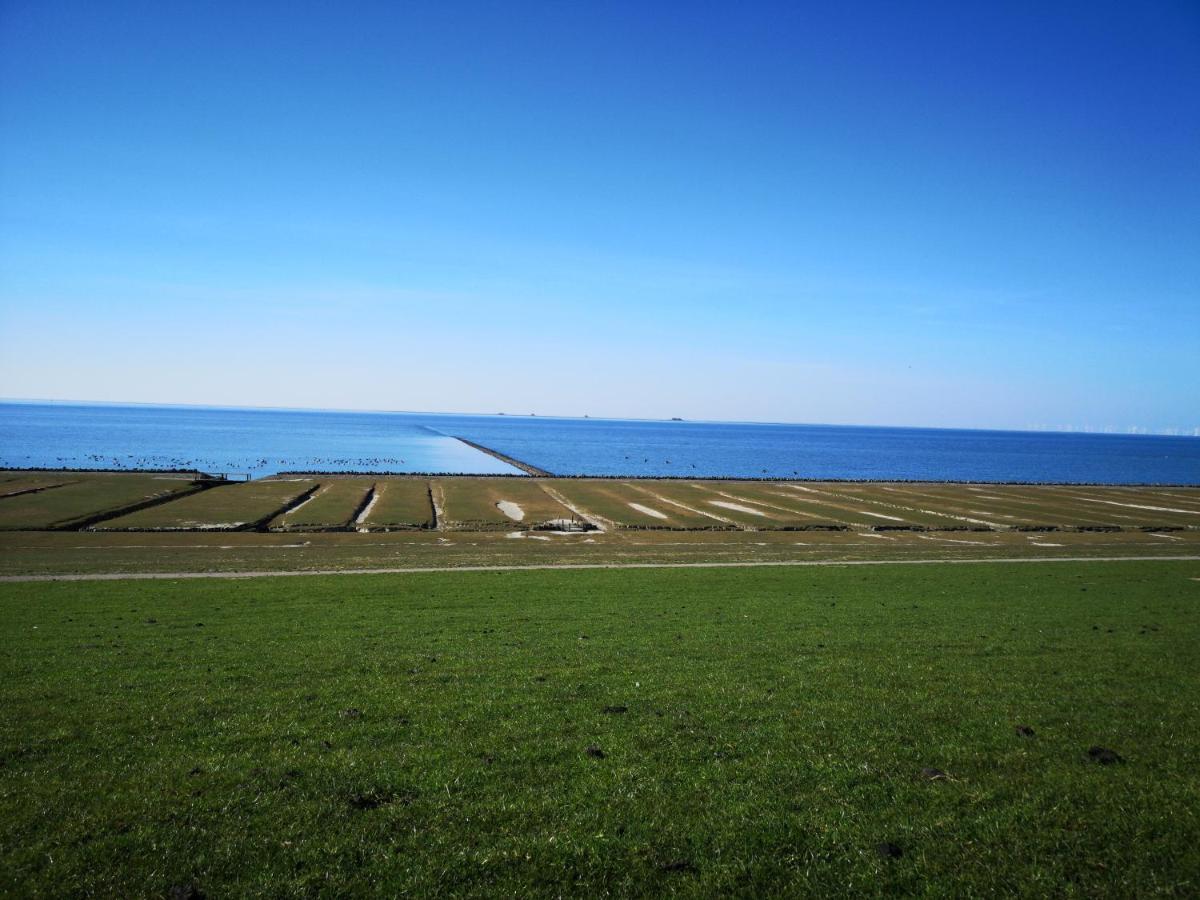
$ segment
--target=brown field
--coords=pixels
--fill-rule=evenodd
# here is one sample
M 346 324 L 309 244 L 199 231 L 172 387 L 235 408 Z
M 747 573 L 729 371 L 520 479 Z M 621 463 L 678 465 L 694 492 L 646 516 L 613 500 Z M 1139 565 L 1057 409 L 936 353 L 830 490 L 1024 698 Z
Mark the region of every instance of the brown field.
M 602 531 L 704 531 L 803 532 L 843 530 L 880 535 L 899 531 L 946 532 L 1186 531 L 1200 529 L 1200 487 L 1106 487 L 1063 485 L 1011 485 L 741 481 L 728 480 L 363 476 L 312 475 L 270 478 L 246 483 L 195 482 L 195 476 L 143 473 L 7 472 L 0 475 L 0 529 L 27 530 L 87 527 L 99 530 L 281 530 L 285 531 L 435 529 L 440 531 L 543 530 L 569 520 L 586 520 Z

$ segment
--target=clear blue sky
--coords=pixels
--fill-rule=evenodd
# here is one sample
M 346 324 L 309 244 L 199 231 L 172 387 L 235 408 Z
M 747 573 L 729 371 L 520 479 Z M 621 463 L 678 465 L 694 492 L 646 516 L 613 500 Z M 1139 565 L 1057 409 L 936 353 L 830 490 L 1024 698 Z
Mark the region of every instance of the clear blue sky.
M 341 3 L 73 2 L 4 0 L 0 19 L 0 396 L 292 406 L 995 427 L 1057 425 L 1193 429 L 1200 424 L 1200 6 L 1194 1 L 1136 3 Z

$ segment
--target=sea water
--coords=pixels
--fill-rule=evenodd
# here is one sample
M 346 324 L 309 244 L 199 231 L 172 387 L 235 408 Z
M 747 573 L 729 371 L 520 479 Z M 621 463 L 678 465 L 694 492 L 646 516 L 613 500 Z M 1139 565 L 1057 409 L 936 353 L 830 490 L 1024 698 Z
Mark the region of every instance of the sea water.
M 520 474 L 519 470 L 458 440 L 465 438 L 533 466 L 560 475 L 714 477 L 1200 484 L 1200 439 L 1188 437 L 736 423 L 589 419 L 523 416 L 348 412 L 167 406 L 4 402 L 0 407 L 0 467 L 182 468 L 260 476 L 285 471 L 329 471 Z

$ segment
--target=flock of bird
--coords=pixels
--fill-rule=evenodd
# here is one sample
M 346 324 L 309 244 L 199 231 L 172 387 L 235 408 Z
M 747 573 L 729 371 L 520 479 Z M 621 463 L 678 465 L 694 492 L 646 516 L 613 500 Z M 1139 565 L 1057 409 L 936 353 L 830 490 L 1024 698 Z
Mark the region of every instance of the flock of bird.
M 338 458 L 312 457 L 301 459 L 283 459 L 259 458 L 249 461 L 236 462 L 228 460 L 194 459 L 163 456 L 139 456 L 111 457 L 99 454 L 85 454 L 81 456 L 54 456 L 54 462 L 65 468 L 166 469 L 193 471 L 209 471 L 232 470 L 251 472 L 268 468 L 277 469 L 284 468 L 300 471 L 337 470 L 366 471 L 406 465 L 405 458 L 391 457 Z M 672 465 L 671 459 L 663 459 L 665 465 Z M 650 464 L 650 458 L 644 457 L 643 464 Z M 696 463 L 689 463 L 690 469 L 696 470 Z M 632 456 L 626 455 L 624 459 L 631 462 Z M 762 474 L 768 474 L 768 469 L 762 468 Z M 799 476 L 798 470 L 793 470 L 792 475 Z M 25 460 L 31 460 L 33 456 L 25 455 Z
M 160 455 L 140 455 L 110 456 L 101 454 L 90 453 L 74 456 L 57 456 L 50 458 L 55 464 L 67 468 L 170 469 L 194 471 L 229 469 L 252 471 L 270 467 L 313 468 L 323 467 L 368 469 L 405 464 L 405 459 L 396 457 L 340 458 L 310 457 L 302 459 L 275 459 L 263 457 L 248 461 L 203 459 L 197 459 Z M 31 465 L 32 455 L 24 454 L 25 466 Z

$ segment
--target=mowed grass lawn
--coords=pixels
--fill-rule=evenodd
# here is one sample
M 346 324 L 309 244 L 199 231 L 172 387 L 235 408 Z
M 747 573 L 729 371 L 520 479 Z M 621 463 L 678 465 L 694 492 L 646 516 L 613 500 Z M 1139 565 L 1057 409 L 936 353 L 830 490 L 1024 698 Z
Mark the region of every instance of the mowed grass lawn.
M 908 891 L 942 894 L 1195 895 L 1200 886 L 1200 568 L 1195 561 L 897 566 L 807 569 L 572 571 L 0 585 L 0 892 L 13 896 L 161 896 L 192 887 L 208 896 L 417 895 L 851 894 Z M 1087 755 L 1096 744 L 1124 759 L 1104 766 Z

